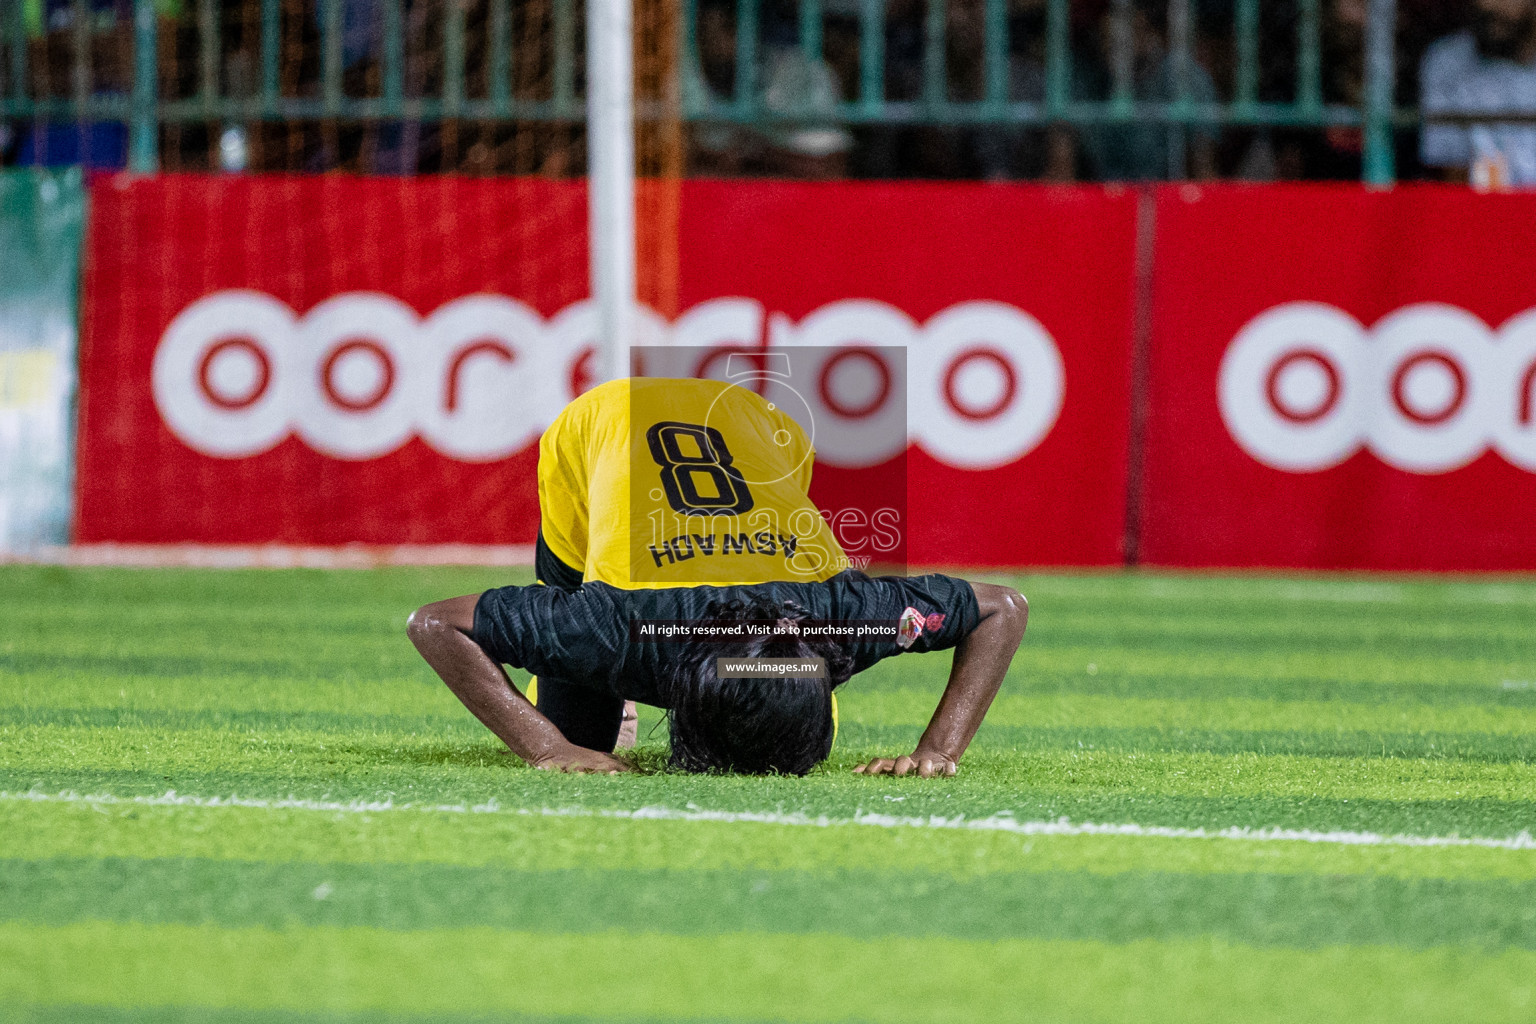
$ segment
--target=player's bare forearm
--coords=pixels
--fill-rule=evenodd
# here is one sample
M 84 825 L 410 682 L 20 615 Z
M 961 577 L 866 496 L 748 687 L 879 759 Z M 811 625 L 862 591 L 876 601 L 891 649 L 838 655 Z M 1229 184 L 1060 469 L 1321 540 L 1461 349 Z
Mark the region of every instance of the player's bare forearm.
M 959 760 L 979 728 L 1000 687 L 1013 656 L 1021 642 L 1027 625 L 1028 607 L 1024 597 L 1011 588 L 993 584 L 972 583 L 981 616 L 976 628 L 957 645 L 948 684 L 931 720 L 913 754 L 895 759 L 878 758 L 853 769 L 860 773 L 905 775 L 914 771 L 922 777 L 956 774 Z
M 611 755 L 575 746 L 513 686 L 504 669 L 471 638 L 477 594 L 425 605 L 411 615 L 406 628 L 411 641 L 456 697 L 517 755 L 536 767 L 578 771 L 624 771 L 629 766 Z

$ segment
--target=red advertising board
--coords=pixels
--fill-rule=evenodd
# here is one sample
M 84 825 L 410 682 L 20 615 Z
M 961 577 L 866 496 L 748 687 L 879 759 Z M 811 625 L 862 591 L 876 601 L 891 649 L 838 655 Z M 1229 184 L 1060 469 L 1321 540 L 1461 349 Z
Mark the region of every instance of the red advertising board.
M 1536 196 L 1477 196 L 1463 189 L 1415 186 L 1374 193 L 1353 186 L 1171 187 L 1158 191 L 1141 554 L 1148 563 L 1177 566 L 1253 566 L 1414 570 L 1536 570 L 1536 424 L 1532 423 L 1536 361 Z
M 520 180 L 169 177 L 101 179 L 93 192 L 84 288 L 77 534 L 80 541 L 251 543 L 515 543 L 532 541 L 538 518 L 534 476 L 538 433 L 591 377 L 596 315 L 586 298 L 585 189 L 578 184 Z M 1101 190 L 907 184 L 803 184 L 687 182 L 681 195 L 679 316 L 641 318 L 640 341 L 678 346 L 826 346 L 841 353 L 904 348 L 909 400 L 909 560 L 929 564 L 1112 564 L 1120 559 L 1127 452 L 1135 197 Z M 822 449 L 813 497 L 853 493 L 867 467 Z M 874 406 L 844 412 L 852 419 L 879 414 Z
M 251 543 L 426 543 L 440 541 L 511 543 L 531 539 L 536 521 L 535 450 L 520 450 L 498 460 L 469 462 L 444 457 L 415 437 L 361 460 L 318 449 L 285 425 L 296 399 L 278 391 L 289 382 L 294 320 L 339 296 L 384 296 L 421 315 L 463 296 L 490 291 L 514 296 L 543 314 L 553 313 L 586 295 L 585 190 L 577 185 L 539 181 L 400 180 L 327 177 L 118 177 L 99 179 L 92 192 L 83 291 L 76 532 L 80 541 Z M 203 337 L 187 337 L 179 379 L 166 383 L 166 402 L 157 403 L 153 377 L 168 329 L 201 301 L 214 320 Z M 317 430 L 344 426 L 347 409 L 322 404 L 319 412 L 338 412 Z M 178 434 L 164 418 L 173 405 L 188 415 Z M 219 296 L 249 300 L 208 307 Z
M 1130 343 L 1134 296 L 1135 196 L 1096 189 L 960 184 L 799 184 L 694 182 L 684 192 L 682 232 L 682 303 L 685 309 L 722 296 L 753 296 L 767 311 L 770 345 L 774 319 L 795 321 L 804 342 L 906 344 L 908 349 L 910 561 L 921 565 L 1117 564 L 1122 557 L 1130 384 Z M 870 301 L 869 335 L 818 327 L 851 299 Z M 812 496 L 821 499 L 840 477 L 819 470 Z M 912 320 L 912 331 L 880 312 L 881 305 Z

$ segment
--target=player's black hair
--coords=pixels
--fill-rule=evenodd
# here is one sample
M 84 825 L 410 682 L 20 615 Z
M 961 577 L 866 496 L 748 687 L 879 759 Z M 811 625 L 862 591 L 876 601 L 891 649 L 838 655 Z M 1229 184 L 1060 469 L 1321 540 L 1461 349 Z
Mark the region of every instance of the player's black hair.
M 690 642 L 679 647 L 663 676 L 662 687 L 668 698 L 672 767 L 692 772 L 726 772 L 803 775 L 828 756 L 834 737 L 830 692 L 852 675 L 852 658 L 838 642 L 820 638 L 807 639 L 779 632 L 732 643 Z M 821 657 L 827 665 L 827 678 L 718 678 L 715 669 L 717 657 L 808 658 Z M 756 621 L 770 623 L 804 619 L 799 608 L 766 601 L 740 599 L 710 604 L 704 616 L 712 621 Z

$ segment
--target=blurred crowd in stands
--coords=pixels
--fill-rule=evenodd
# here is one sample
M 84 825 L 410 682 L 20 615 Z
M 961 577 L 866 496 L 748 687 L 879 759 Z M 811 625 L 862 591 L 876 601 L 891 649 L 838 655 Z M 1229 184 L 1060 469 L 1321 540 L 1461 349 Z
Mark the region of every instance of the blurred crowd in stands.
M 739 74 L 736 0 L 697 0 L 695 54 L 681 57 L 678 78 L 689 118 L 683 137 L 683 170 L 693 175 L 1078 181 L 1175 179 L 1350 180 L 1361 178 L 1362 132 L 1358 127 L 1171 126 L 1154 122 L 1029 125 L 993 123 L 910 124 L 844 121 L 837 110 L 861 97 L 860 0 L 823 0 L 821 58 L 808 58 L 800 46 L 801 16 L 798 0 L 760 0 L 754 74 L 757 108 L 769 116 L 744 124 L 730 117 Z M 1536 185 L 1536 0 L 1397 0 L 1396 99 L 1401 109 L 1453 117 L 1423 125 L 1414 117 L 1399 118 L 1395 132 L 1397 177 L 1466 180 L 1488 187 Z M 576 175 L 585 169 L 580 121 L 350 120 L 343 118 L 227 122 L 167 119 L 160 126 L 160 164 L 167 170 Z M 1132 0 L 1129 22 L 1113 18 L 1110 0 L 1072 0 L 1071 71 L 1063 81 L 1071 101 L 1106 101 L 1111 95 L 1116 53 L 1129 47 L 1135 100 L 1172 101 L 1177 81 L 1194 103 L 1231 103 L 1237 91 L 1239 57 L 1231 1 L 1192 0 L 1188 63 L 1169 45 L 1166 0 Z M 127 96 L 133 76 L 132 0 L 5 0 L 23 5 L 30 97 Z M 159 16 L 157 67 L 161 100 L 190 100 L 213 80 L 219 94 L 240 99 L 259 95 L 260 0 L 222 0 L 215 30 L 197 23 L 198 0 L 155 0 Z M 129 132 L 121 122 L 13 121 L 0 125 L 0 162 L 123 167 Z M 1321 101 L 1359 108 L 1364 90 L 1366 0 L 1321 0 Z M 511 0 L 509 94 L 517 100 L 549 101 L 556 87 L 553 0 Z M 1300 0 L 1261 0 L 1256 100 L 1289 105 L 1298 99 Z M 917 102 L 925 95 L 924 26 L 929 0 L 885 0 L 883 87 L 887 102 Z M 381 0 L 341 0 L 340 83 L 345 98 L 382 96 L 384 20 Z M 402 95 L 439 97 L 445 81 L 445 0 L 403 0 Z M 944 98 L 955 104 L 985 98 L 984 0 L 947 0 Z M 1008 0 L 1007 100 L 1043 102 L 1047 92 L 1046 0 Z M 281 0 L 280 95 L 313 98 L 322 93 L 321 14 L 317 0 Z M 490 95 L 488 1 L 464 1 L 465 98 Z M 582 74 L 581 3 L 575 0 L 568 77 L 579 108 Z M 1517 119 L 1480 122 L 1478 112 Z M 216 38 L 216 61 L 200 47 Z

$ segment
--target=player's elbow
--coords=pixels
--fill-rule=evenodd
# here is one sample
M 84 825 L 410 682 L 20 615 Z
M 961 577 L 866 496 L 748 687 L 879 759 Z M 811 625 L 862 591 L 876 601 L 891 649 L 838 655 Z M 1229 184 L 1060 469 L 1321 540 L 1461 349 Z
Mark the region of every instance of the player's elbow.
M 407 636 L 419 650 L 435 642 L 454 628 L 445 612 L 443 601 L 422 606 L 411 613 L 407 620 L 406 627 Z
M 408 637 L 416 647 L 420 648 L 441 625 L 440 619 L 435 618 L 432 614 L 433 605 L 426 605 L 417 609 L 408 616 L 406 624 L 406 632 Z
M 480 595 L 470 595 L 423 605 L 407 618 L 407 636 L 419 650 L 425 644 L 429 645 L 455 632 L 469 634 L 473 631 L 475 609 Z

